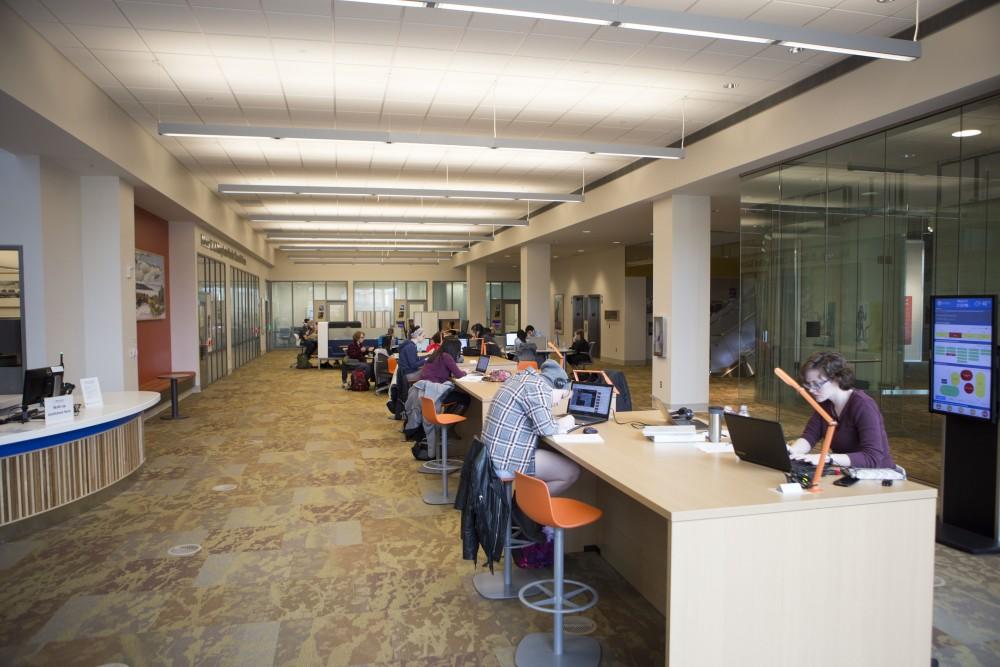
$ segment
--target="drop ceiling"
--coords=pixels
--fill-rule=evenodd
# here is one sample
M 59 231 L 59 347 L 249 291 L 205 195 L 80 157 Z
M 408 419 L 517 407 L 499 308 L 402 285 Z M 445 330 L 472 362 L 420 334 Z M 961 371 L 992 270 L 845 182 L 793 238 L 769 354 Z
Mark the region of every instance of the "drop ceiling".
M 157 122 L 340 128 L 626 143 L 665 146 L 680 139 L 682 128 L 689 134 L 837 62 L 842 56 L 772 46 L 513 17 L 315 0 L 6 0 L 8 4 L 210 188 L 226 183 L 512 190 L 569 193 L 630 163 L 629 158 L 441 147 L 306 141 L 159 137 Z M 915 1 L 837 0 L 628 0 L 623 4 L 888 37 L 914 25 Z M 544 204 L 527 202 L 243 195 L 226 198 L 241 215 L 352 216 L 359 218 L 517 218 Z M 260 230 L 335 229 L 320 223 L 250 223 Z M 958 0 L 922 0 L 921 15 L 930 17 Z M 485 228 L 457 225 L 448 232 L 482 233 Z M 389 231 L 412 235 L 413 225 L 389 225 Z M 647 221 L 641 233 L 621 235 L 626 243 L 649 233 Z M 623 215 L 630 225 L 642 216 Z

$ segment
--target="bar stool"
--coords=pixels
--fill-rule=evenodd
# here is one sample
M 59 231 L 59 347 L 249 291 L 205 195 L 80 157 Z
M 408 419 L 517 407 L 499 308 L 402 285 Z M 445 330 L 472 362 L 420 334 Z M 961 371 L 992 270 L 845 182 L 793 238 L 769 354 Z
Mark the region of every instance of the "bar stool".
M 446 458 L 442 456 L 442 449 L 439 448 L 435 459 L 425 462 L 418 468 L 417 472 L 424 474 L 439 474 L 444 466 L 451 472 L 461 469 L 463 461 L 457 458 Z M 451 403 L 442 403 L 442 408 L 452 405 Z M 442 415 L 447 413 L 438 413 Z
M 540 367 L 536 361 L 519 361 L 517 364 L 517 372 L 520 373 L 528 368 L 532 368 L 537 371 Z
M 568 613 L 577 613 L 587 610 L 597 603 L 598 595 L 595 589 L 578 581 L 563 579 L 564 557 L 563 530 L 592 524 L 602 516 L 602 510 L 576 500 L 565 498 L 551 498 L 547 485 L 539 479 L 516 472 L 518 504 L 527 516 L 536 522 L 554 527 L 554 579 L 532 582 L 519 591 L 520 602 L 533 609 L 554 615 L 553 634 L 537 633 L 527 635 L 518 643 L 514 663 L 519 667 L 549 666 L 572 667 L 597 666 L 600 662 L 601 650 L 598 641 L 591 637 L 563 637 L 563 616 Z M 574 603 L 571 599 L 588 592 L 593 598 L 581 604 Z M 545 595 L 542 600 L 528 601 L 528 596 Z M 571 585 L 568 593 L 563 589 L 566 583 Z
M 442 482 L 442 488 L 440 492 L 427 491 L 423 495 L 424 502 L 431 505 L 441 505 L 454 503 L 455 496 L 449 494 L 448 481 L 448 475 L 452 472 L 459 469 L 459 466 L 451 465 L 447 455 L 447 435 L 449 426 L 466 420 L 465 416 L 436 412 L 433 399 L 425 396 L 422 400 L 422 414 L 424 419 L 439 429 L 441 437 L 440 460 L 433 462 L 439 466 Z
M 478 593 L 486 599 L 511 599 L 517 597 L 521 588 L 532 582 L 532 575 L 520 569 L 515 570 L 513 566 L 513 555 L 512 550 L 523 548 L 531 544 L 530 540 L 517 539 L 513 537 L 511 512 L 508 513 L 505 529 L 503 564 L 503 570 L 502 574 L 486 572 L 477 573 L 473 578 L 473 584 Z M 516 476 L 508 471 L 497 471 L 498 476 L 504 484 L 508 506 L 512 508 L 513 482 Z

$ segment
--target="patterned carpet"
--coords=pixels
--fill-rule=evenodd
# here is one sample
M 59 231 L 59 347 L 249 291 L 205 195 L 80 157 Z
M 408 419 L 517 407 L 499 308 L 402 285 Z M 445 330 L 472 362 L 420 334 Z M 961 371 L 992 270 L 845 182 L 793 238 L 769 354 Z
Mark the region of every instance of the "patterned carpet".
M 525 633 L 549 629 L 551 620 L 512 601 L 485 601 L 472 589 L 473 564 L 461 560 L 457 511 L 424 505 L 418 497 L 437 480 L 415 473 L 415 464 L 384 408 L 384 397 L 343 391 L 339 372 L 289 370 L 293 355 L 283 350 L 265 356 L 181 403 L 185 422 L 147 422 L 147 462 L 126 490 L 91 510 L 21 540 L 0 545 L 0 665 L 92 666 L 117 662 L 129 665 L 340 666 L 512 665 L 514 646 Z M 1000 557 L 971 557 L 938 546 L 934 650 L 944 665 L 1000 665 Z M 570 554 L 566 574 L 596 586 L 602 598 L 589 613 L 604 651 L 603 665 L 662 665 L 664 619 L 596 554 Z M 649 407 L 649 367 L 627 369 L 636 408 Z M 166 549 L 182 543 L 200 543 L 202 552 L 187 558 L 169 557 Z M 230 492 L 212 491 L 219 484 L 236 484 Z

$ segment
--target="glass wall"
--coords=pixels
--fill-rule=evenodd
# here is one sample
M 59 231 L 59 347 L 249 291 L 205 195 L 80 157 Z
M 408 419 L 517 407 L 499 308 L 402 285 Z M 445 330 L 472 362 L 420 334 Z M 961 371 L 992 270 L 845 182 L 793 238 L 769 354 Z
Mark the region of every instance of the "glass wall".
M 520 283 L 513 281 L 498 282 L 485 282 L 486 297 L 485 302 L 487 312 L 483 313 L 482 323 L 496 331 L 503 332 L 512 332 L 517 331 L 520 325 L 519 319 L 520 299 Z
M 396 308 L 404 304 L 411 319 L 413 313 L 427 310 L 427 281 L 356 281 L 354 285 L 354 319 L 361 322 L 362 328 L 388 329 L 396 324 Z
M 199 338 L 200 380 L 203 387 L 225 376 L 228 372 L 226 290 L 226 267 L 224 263 L 198 254 L 198 316 Z
M 458 282 L 440 281 L 433 281 L 433 310 L 437 311 L 448 310 L 458 310 L 460 319 L 467 320 L 466 303 L 466 283 L 463 281 Z
M 795 375 L 801 363 L 816 350 L 840 350 L 854 365 L 861 387 L 880 402 L 895 459 L 915 478 L 936 484 L 940 474 L 940 417 L 928 413 L 928 310 L 931 295 L 998 293 L 1000 285 L 1000 171 L 1000 97 L 992 97 L 828 149 L 741 179 L 741 321 L 751 324 L 740 346 L 744 359 L 736 382 L 738 402 L 752 404 L 760 415 L 781 420 L 789 437 L 798 434 L 809 414 L 798 397 L 775 379 L 771 369 L 778 366 Z
M 261 323 L 259 278 L 255 275 L 237 268 L 232 267 L 231 290 L 233 309 L 232 334 L 233 354 L 233 368 L 237 368 L 260 355 L 260 327 Z
M 348 283 L 344 281 L 269 281 L 268 286 L 270 297 L 272 339 L 270 345 L 274 348 L 288 348 L 296 346 L 293 334 L 303 325 L 304 320 L 314 318 L 316 302 L 320 302 L 326 309 L 325 316 L 328 321 L 343 321 L 348 319 Z

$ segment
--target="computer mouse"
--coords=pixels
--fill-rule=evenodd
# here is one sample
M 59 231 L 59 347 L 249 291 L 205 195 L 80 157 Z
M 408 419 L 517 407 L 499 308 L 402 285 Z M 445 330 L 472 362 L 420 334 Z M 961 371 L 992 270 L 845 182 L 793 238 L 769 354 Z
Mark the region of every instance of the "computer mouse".
M 597 428 L 591 427 L 587 427 L 583 429 L 583 433 L 586 434 L 597 434 L 598 432 Z

